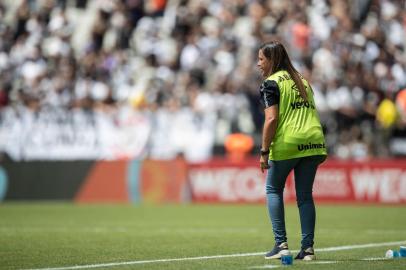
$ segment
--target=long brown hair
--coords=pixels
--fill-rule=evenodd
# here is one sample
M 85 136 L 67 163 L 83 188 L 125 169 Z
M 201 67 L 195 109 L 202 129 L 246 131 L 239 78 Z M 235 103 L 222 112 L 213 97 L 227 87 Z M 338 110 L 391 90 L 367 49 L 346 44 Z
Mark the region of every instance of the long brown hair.
M 259 49 L 260 49 L 265 57 L 269 60 L 271 60 L 271 65 L 270 74 L 274 73 L 281 70 L 285 70 L 288 72 L 298 88 L 300 95 L 303 99 L 307 101 L 307 96 L 306 89 L 301 78 L 300 73 L 296 70 L 292 64 L 287 52 L 284 46 L 280 42 L 276 41 L 271 41 L 261 45 Z

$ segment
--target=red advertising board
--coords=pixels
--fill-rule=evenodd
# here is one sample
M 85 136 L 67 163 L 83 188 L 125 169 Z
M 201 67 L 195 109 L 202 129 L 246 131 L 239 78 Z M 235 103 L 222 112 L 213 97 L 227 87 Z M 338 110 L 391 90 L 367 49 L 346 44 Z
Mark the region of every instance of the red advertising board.
M 128 189 L 126 181 L 126 174 L 127 163 L 124 161 L 99 161 L 92 166 L 87 176 L 81 185 L 74 198 L 75 202 L 83 203 L 106 202 L 121 202 L 123 203 L 128 201 Z
M 327 160 L 320 167 L 317 173 L 314 186 L 314 199 L 319 202 L 350 202 L 406 204 L 406 160 L 377 160 L 360 162 L 356 161 L 349 161 Z M 266 175 L 260 172 L 257 160 L 249 160 L 238 163 L 232 163 L 226 160 L 213 160 L 206 163 L 189 165 L 188 172 L 189 185 L 193 202 L 257 203 L 265 202 L 265 181 Z M 284 196 L 285 200 L 289 202 L 295 201 L 295 195 L 293 174 L 290 174 L 287 181 Z
M 322 165 L 317 175 L 314 189 L 315 197 L 322 201 L 327 201 L 331 200 L 335 201 L 354 202 L 394 203 L 406 203 L 406 160 L 371 160 L 373 161 L 357 162 L 353 161 L 351 162 L 329 161 Z M 334 193 L 333 189 L 337 189 L 337 194 Z
M 192 200 L 196 202 L 260 202 L 264 200 L 265 175 L 261 173 L 255 162 L 248 161 L 236 163 L 227 162 L 227 160 L 215 160 L 205 163 L 190 165 L 188 172 L 188 178 L 190 185 Z

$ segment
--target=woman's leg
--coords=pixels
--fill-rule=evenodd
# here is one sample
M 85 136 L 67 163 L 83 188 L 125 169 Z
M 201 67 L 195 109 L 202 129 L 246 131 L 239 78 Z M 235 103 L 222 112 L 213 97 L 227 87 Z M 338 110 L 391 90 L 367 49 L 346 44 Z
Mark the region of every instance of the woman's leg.
M 301 225 L 302 237 L 301 245 L 303 250 L 309 247 L 313 247 L 314 242 L 314 238 L 315 224 L 316 214 L 315 207 L 312 194 L 313 185 L 317 169 L 319 164 L 325 160 L 326 156 L 308 156 L 300 159 L 294 169 L 297 204 L 299 209 L 300 219 Z
M 274 161 L 270 161 L 270 168 L 267 175 L 266 184 L 267 204 L 269 215 L 271 220 L 276 244 L 279 244 L 287 241 L 284 210 L 283 193 L 285 185 L 286 179 L 289 173 L 295 166 L 300 159 L 289 159 L 291 160 Z

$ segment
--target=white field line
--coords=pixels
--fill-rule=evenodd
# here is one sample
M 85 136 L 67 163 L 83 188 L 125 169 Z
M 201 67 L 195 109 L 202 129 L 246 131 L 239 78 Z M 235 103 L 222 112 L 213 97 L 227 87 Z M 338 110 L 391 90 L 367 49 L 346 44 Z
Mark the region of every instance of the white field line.
M 70 227 L 33 227 L 25 227 L 21 228 L 9 227 L 0 227 L 0 233 L 15 234 L 19 233 L 46 232 L 77 232 L 100 233 L 121 233 L 128 232 L 133 230 L 133 228 L 123 227 L 117 227 L 113 228 L 109 227 L 85 227 L 74 229 Z M 218 234 L 231 233 L 256 233 L 260 230 L 253 228 L 215 228 L 209 229 L 205 228 L 197 229 L 182 229 L 160 228 L 162 229 L 153 230 L 149 229 L 148 232 L 151 232 L 159 234 L 164 234 L 169 232 L 174 233 L 179 233 L 183 234 L 188 233 L 192 234 L 205 233 Z
M 335 247 L 323 248 L 315 249 L 315 251 L 322 252 L 337 251 L 346 250 L 359 249 L 368 248 L 379 247 L 396 245 L 400 245 L 404 243 L 405 243 L 406 240 L 402 241 L 391 242 L 381 243 L 373 243 L 357 245 L 339 246 Z
M 264 265 L 262 266 L 256 266 L 248 267 L 248 269 L 265 269 L 274 268 L 278 268 L 284 265 Z M 306 262 L 306 265 L 311 264 L 335 264 L 340 262 L 338 261 L 314 261 L 312 262 Z
M 375 257 L 371 258 L 367 258 L 361 259 L 364 261 L 380 261 L 389 260 L 392 258 L 380 257 Z
M 265 254 L 263 252 L 257 252 L 253 253 L 242 253 L 222 255 L 205 256 L 197 257 L 186 257 L 182 258 L 162 259 L 150 260 L 132 261 L 122 262 L 110 263 L 96 264 L 84 265 L 70 266 L 64 267 L 48 268 L 26 269 L 24 270 L 65 270 L 86 269 L 93 268 L 110 267 L 128 265 L 155 263 L 169 262 L 184 261 L 203 260 L 207 259 L 228 258 L 235 257 L 256 256 Z
M 284 265 L 263 265 L 261 266 L 253 266 L 247 268 L 249 269 L 261 269 L 278 268 Z M 306 262 L 306 265 L 311 264 L 333 264 L 342 263 L 342 261 L 314 261 L 312 262 Z M 363 261 L 380 261 L 389 260 L 388 258 L 382 257 L 375 257 L 371 258 L 366 258 L 360 259 Z
M 262 266 L 256 266 L 248 267 L 248 269 L 272 269 L 281 267 L 281 265 L 264 265 Z
M 111 267 L 127 265 L 147 264 L 154 263 L 174 262 L 181 261 L 205 260 L 210 259 L 228 258 L 237 257 L 257 256 L 265 254 L 265 252 L 256 252 L 252 253 L 242 253 L 232 254 L 218 255 L 208 256 L 194 257 L 174 258 L 164 259 L 146 260 L 119 262 L 105 263 L 95 264 L 81 265 L 61 267 L 50 268 L 46 268 L 26 269 L 24 270 L 65 270 L 86 269 L 107 267 Z M 373 243 L 357 245 L 338 246 L 334 247 L 324 248 L 315 249 L 315 251 L 321 252 L 325 252 L 346 250 L 368 248 L 388 246 L 399 245 L 406 244 L 406 240 L 401 241 L 391 242 L 377 243 Z M 291 252 L 298 252 L 295 250 Z
M 311 262 L 306 262 L 306 264 L 335 264 L 340 262 L 338 261 L 315 261 Z

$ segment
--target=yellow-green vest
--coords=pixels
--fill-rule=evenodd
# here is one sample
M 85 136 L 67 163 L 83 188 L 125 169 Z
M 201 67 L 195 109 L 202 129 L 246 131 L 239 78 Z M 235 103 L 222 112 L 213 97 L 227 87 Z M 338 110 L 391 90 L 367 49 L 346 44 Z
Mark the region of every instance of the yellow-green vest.
M 275 81 L 278 85 L 280 92 L 279 112 L 277 129 L 273 141 L 270 146 L 269 160 L 283 160 L 308 156 L 317 155 L 327 155 L 325 140 L 317 111 L 315 105 L 313 93 L 309 84 L 306 80 L 302 79 L 306 89 L 307 97 L 307 102 L 300 95 L 296 85 L 287 71 L 281 70 L 271 75 L 266 79 Z

